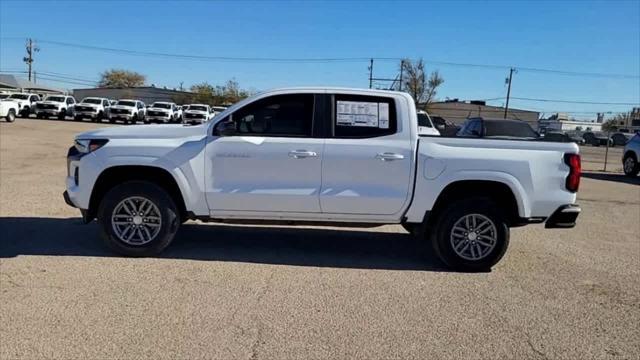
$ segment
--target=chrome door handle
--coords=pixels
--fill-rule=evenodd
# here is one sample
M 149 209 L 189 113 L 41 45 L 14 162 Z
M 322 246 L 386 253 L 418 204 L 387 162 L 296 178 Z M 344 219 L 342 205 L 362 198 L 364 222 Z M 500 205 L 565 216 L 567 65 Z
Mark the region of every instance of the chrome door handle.
M 385 152 L 383 153 L 379 153 L 376 155 L 376 159 L 378 159 L 382 161 L 389 161 L 400 160 L 404 159 L 404 155 L 395 153 Z
M 312 157 L 317 157 L 317 153 L 312 151 L 302 150 L 293 150 L 288 153 L 290 157 L 297 158 L 295 159 Z

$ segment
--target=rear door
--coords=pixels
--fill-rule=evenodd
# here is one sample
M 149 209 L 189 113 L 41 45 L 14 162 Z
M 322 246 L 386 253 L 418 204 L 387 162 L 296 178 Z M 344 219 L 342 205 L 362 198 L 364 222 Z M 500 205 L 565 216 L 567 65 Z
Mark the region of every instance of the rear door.
M 330 96 L 328 114 L 330 134 L 326 141 L 322 164 L 322 186 L 320 194 L 320 203 L 323 213 L 361 215 L 390 215 L 398 213 L 408 201 L 410 189 L 413 160 L 410 129 L 401 123 L 398 109 L 403 108 L 399 102 L 405 99 L 401 97 L 334 94 Z
M 229 136 L 213 136 L 206 145 L 206 173 L 205 177 L 207 202 L 213 216 L 224 216 L 236 211 L 241 211 L 244 217 L 258 216 L 262 213 L 320 213 L 319 196 L 321 181 L 321 168 L 324 138 L 314 136 L 315 106 L 316 95 L 310 93 L 294 94 L 274 95 L 262 98 L 244 106 L 215 125 L 232 120 L 235 124 L 236 134 Z

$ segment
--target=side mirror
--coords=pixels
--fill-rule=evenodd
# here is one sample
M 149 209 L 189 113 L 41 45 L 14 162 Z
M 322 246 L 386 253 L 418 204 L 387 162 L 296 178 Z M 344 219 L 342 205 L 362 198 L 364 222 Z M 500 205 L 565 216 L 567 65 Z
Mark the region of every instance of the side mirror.
M 236 126 L 235 122 L 226 120 L 228 121 L 222 121 L 216 125 L 215 132 L 216 135 L 223 136 L 232 136 L 236 134 Z

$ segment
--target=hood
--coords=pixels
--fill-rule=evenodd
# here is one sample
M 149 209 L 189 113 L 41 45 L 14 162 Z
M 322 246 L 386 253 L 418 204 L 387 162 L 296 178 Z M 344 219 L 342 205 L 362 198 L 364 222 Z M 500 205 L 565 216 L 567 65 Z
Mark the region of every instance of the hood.
M 131 125 L 129 126 L 122 126 L 98 129 L 82 133 L 76 136 L 77 139 L 103 138 L 110 139 L 169 139 L 193 137 L 201 137 L 205 135 L 207 131 L 207 126 L 201 125 L 197 126 L 175 125 Z
M 116 109 L 120 109 L 131 110 L 136 108 L 133 106 L 116 105 L 115 105 L 112 105 L 111 108 Z
M 206 115 L 207 113 L 206 111 L 198 110 L 185 110 L 182 112 L 189 114 L 195 114 L 202 115 Z

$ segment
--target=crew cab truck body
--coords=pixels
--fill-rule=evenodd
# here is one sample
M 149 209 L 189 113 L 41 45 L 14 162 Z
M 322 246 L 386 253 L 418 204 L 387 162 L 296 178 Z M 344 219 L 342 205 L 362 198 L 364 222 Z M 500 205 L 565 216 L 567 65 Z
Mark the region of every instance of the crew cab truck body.
M 115 105 L 111 105 L 110 110 L 108 116 L 109 122 L 114 123 L 117 121 L 122 121 L 126 124 L 132 123 L 135 124 L 139 121 L 145 121 L 146 110 L 145 105 L 142 101 L 129 99 L 119 99 Z
M 6 98 L 6 100 L 15 102 L 18 108 L 18 114 L 22 117 L 26 118 L 35 111 L 35 104 L 40 101 L 40 97 L 36 94 L 26 93 L 13 93 Z
M 147 109 L 146 114 L 145 123 L 155 122 L 164 123 L 174 123 L 178 121 L 181 115 L 176 104 L 171 102 L 155 102 Z
M 97 217 L 102 238 L 119 253 L 135 256 L 154 255 L 168 246 L 182 222 L 188 219 L 285 223 L 363 225 L 401 224 L 416 237 L 432 245 L 435 252 L 445 263 L 457 269 L 484 270 L 491 267 L 503 256 L 509 243 L 509 227 L 545 222 L 547 227 L 573 227 L 580 209 L 575 203 L 580 176 L 580 160 L 576 144 L 526 141 L 419 136 L 416 109 L 411 96 L 400 92 L 330 88 L 296 88 L 269 91 L 241 101 L 203 125 L 155 125 L 134 128 L 124 127 L 95 130 L 78 135 L 74 146 L 69 149 L 65 199 L 69 205 L 79 208 L 86 223 Z
M 111 104 L 109 99 L 105 98 L 93 97 L 83 98 L 83 100 L 75 106 L 74 119 L 77 121 L 87 118 L 93 121 L 100 121 L 108 116 Z
M 37 118 L 47 118 L 54 116 L 63 121 L 67 116 L 74 116 L 75 105 L 76 103 L 75 98 L 71 96 L 59 95 L 49 95 L 42 101 L 36 103 L 35 107 L 35 111 Z
M 2 99 L 0 102 L 0 118 L 4 119 L 8 122 L 14 122 L 16 117 L 19 112 L 19 108 L 17 103 L 13 101 Z

